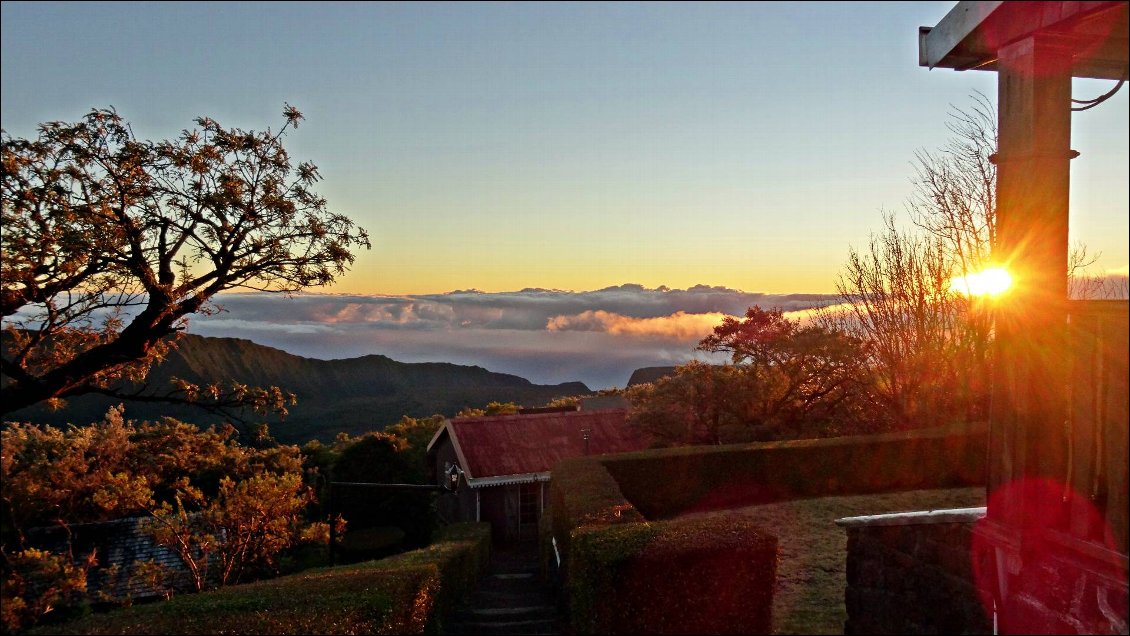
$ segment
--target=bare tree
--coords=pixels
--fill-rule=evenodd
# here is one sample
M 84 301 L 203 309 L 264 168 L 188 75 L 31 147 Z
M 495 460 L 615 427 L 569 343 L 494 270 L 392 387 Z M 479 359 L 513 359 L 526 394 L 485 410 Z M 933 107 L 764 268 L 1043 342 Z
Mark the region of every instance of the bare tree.
M 191 314 L 210 311 L 215 294 L 237 288 L 286 293 L 331 283 L 354 261 L 353 248 L 370 246 L 366 232 L 345 216 L 328 211 L 326 201 L 310 188 L 321 178 L 312 162 L 293 164 L 281 141 L 304 117 L 287 104 L 284 124 L 277 132 L 228 129 L 203 116 L 177 139 L 157 142 L 139 140 L 115 110 L 94 110 L 77 123 L 51 122 L 40 125 L 37 139 L 14 138 L 3 132 L 2 214 L 3 226 L 0 304 L 4 323 L 2 407 L 4 414 L 38 402 L 93 392 L 116 394 L 122 380 L 140 380 Z M 175 392 L 189 397 L 278 399 L 281 395 L 236 389 L 237 396 L 220 396 L 215 388 L 180 386 Z
M 983 94 L 977 94 L 969 110 L 952 109 L 947 125 L 953 136 L 940 150 L 916 152 L 912 194 L 906 205 L 914 229 L 900 231 L 892 214 L 885 215 L 883 231 L 873 235 L 866 250 L 852 249 L 836 287 L 845 303 L 838 312 L 825 312 L 823 320 L 858 336 L 867 346 L 878 379 L 876 392 L 898 425 L 905 428 L 928 425 L 959 417 L 974 419 L 985 415 L 992 319 L 979 300 L 953 292 L 951 280 L 986 269 L 991 263 L 996 224 L 996 167 L 992 160 L 996 145 L 995 108 Z
M 953 417 L 975 417 L 983 414 L 984 384 L 987 380 L 987 322 L 974 317 L 974 300 L 955 294 L 950 285 L 956 267 L 944 241 L 939 237 L 899 231 L 892 215 L 887 215 L 883 232 L 873 235 L 866 251 L 850 250 L 848 261 L 836 284 L 843 303 L 836 311 L 825 311 L 821 317 L 825 325 L 850 333 L 865 344 L 876 379 L 875 393 L 899 428 L 911 428 L 936 424 Z
M 947 127 L 953 135 L 948 143 L 937 152 L 922 150 L 916 153 L 914 191 L 907 203 L 907 208 L 914 224 L 939 241 L 959 276 L 982 270 L 990 263 L 991 249 L 995 243 L 996 213 L 996 167 L 993 161 L 997 137 L 995 108 L 983 94 L 978 93 L 973 97 L 974 103 L 968 110 L 952 109 Z

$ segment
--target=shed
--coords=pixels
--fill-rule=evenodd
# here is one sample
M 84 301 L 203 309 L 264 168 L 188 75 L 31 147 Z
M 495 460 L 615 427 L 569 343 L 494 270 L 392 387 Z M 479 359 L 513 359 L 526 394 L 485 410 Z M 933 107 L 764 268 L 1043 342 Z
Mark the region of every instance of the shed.
M 557 462 L 573 457 L 634 451 L 647 448 L 651 441 L 626 425 L 627 410 L 622 409 L 593 410 L 458 418 L 447 421 L 430 442 L 427 449 L 429 462 L 438 480 L 455 468 L 462 471 L 461 486 L 456 493 L 441 498 L 437 511 L 447 521 L 487 521 L 491 523 L 494 537 L 502 542 L 536 538 L 539 519 L 545 507 L 550 471 Z

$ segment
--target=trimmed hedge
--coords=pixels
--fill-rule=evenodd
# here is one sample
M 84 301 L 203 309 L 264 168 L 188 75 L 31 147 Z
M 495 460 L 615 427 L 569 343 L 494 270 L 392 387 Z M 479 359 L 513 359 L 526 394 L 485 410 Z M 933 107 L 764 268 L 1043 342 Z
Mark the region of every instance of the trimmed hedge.
M 556 537 L 563 567 L 567 566 L 573 528 L 589 525 L 604 525 L 641 522 L 646 520 L 624 496 L 616 482 L 597 458 L 584 457 L 560 461 L 553 469 L 550 485 L 550 506 L 542 518 L 549 517 L 550 538 Z
M 577 633 L 642 634 L 762 634 L 771 632 L 771 615 L 776 578 L 777 539 L 760 531 L 749 519 L 735 513 L 704 518 L 583 528 L 573 537 L 573 570 L 567 582 L 574 626 Z
M 412 634 L 441 632 L 444 616 L 470 592 L 489 561 L 490 527 L 486 522 L 454 525 L 439 532 L 434 545 L 381 560 L 337 568 L 322 568 L 280 578 L 176 597 L 169 601 L 116 610 L 57 625 L 42 626 L 31 633 L 46 634 L 350 634 Z
M 622 494 L 599 458 L 581 458 L 561 462 L 555 467 L 551 484 L 551 521 L 544 526 L 549 538 L 555 537 L 561 555 L 571 623 L 576 632 L 618 634 L 769 633 L 773 593 L 776 577 L 777 539 L 758 530 L 749 520 L 737 514 L 649 523 Z
M 975 486 L 985 484 L 987 457 L 987 425 L 964 425 L 953 427 L 876 435 L 706 447 L 674 448 L 616 455 L 603 458 L 602 463 L 626 498 L 648 519 L 664 519 L 691 512 L 731 508 L 809 497 L 869 494 L 905 490 Z
M 681 514 L 801 498 L 982 485 L 986 476 L 987 427 L 975 425 L 880 435 L 725 446 L 670 449 L 565 460 L 554 466 L 547 521 L 542 526 L 544 562 L 557 561 L 546 543 L 556 539 L 572 625 L 577 633 L 769 633 L 777 567 L 777 539 L 740 514 L 723 514 L 694 518 L 669 519 Z

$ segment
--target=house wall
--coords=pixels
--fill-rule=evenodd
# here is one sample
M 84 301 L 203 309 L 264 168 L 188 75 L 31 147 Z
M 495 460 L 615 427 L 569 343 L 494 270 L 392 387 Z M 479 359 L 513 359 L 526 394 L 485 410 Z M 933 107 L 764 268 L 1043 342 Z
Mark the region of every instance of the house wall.
M 476 512 L 475 491 L 462 482 L 456 493 L 442 493 L 437 500 L 437 512 L 443 521 L 450 523 L 469 521 L 477 521 Z M 433 475 L 437 483 L 441 483 L 447 463 L 459 463 L 454 448 L 449 438 L 444 438 L 434 449 Z
M 844 634 L 993 634 L 992 610 L 986 611 L 979 599 L 972 560 L 972 538 L 975 518 L 984 514 L 967 512 L 933 519 L 912 517 L 908 515 L 884 515 L 841 520 L 836 523 L 846 527 L 848 544 L 845 602 L 848 618 L 844 627 Z
M 998 634 L 1054 633 L 1059 634 L 1126 634 L 1128 623 L 1128 585 L 1126 556 L 1102 545 L 1083 541 L 1052 530 L 1030 529 L 1020 533 L 1014 528 L 990 522 L 978 526 L 974 535 L 975 546 L 995 577 L 989 582 L 999 599 L 998 618 Z
M 1068 319 L 1062 341 L 1054 341 L 1046 365 L 1063 374 L 1063 381 L 1041 384 L 1067 387 L 1053 396 L 1063 402 L 1054 408 L 1031 401 L 1034 383 L 1026 375 L 1036 357 L 1016 356 L 999 361 L 990 436 L 988 518 L 976 532 L 997 575 L 994 587 L 999 600 L 998 623 L 999 633 L 1126 634 L 1129 620 L 1127 575 L 1130 538 L 1130 464 L 1127 459 L 1130 413 L 1130 304 L 1123 300 L 1068 301 Z M 1014 336 L 1025 347 L 1031 347 L 1025 332 Z
M 442 493 L 437 500 L 437 512 L 443 521 L 449 523 L 464 521 L 482 521 L 491 523 L 494 540 L 508 542 L 527 539 L 535 539 L 537 535 L 537 523 L 529 524 L 519 529 L 519 506 L 521 485 L 515 484 L 472 488 L 463 482 L 455 493 Z M 432 449 L 433 463 L 433 477 L 437 483 L 441 482 L 448 463 L 459 463 L 451 438 L 444 438 Z M 545 483 L 538 483 L 535 487 L 538 493 L 538 519 L 545 508 Z
M 472 489 L 479 495 L 479 520 L 492 523 L 492 536 L 496 541 L 509 542 L 524 540 L 535 540 L 538 536 L 538 522 L 520 526 L 520 492 L 523 487 L 532 488 L 537 492 L 537 517 L 539 521 L 544 509 L 545 483 L 515 484 L 494 486 Z
M 507 497 L 517 497 L 511 490 L 516 487 L 510 486 L 493 486 L 475 489 L 480 498 L 480 520 L 491 523 L 492 529 L 492 536 L 496 541 L 512 541 L 516 539 L 517 530 L 515 518 L 508 513 Z

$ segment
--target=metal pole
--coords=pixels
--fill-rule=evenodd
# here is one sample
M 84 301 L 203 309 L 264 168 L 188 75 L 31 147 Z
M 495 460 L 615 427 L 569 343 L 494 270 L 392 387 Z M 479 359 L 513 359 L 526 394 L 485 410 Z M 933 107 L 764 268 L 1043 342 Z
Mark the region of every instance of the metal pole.
M 330 482 L 334 486 L 357 487 L 390 490 L 425 491 L 443 491 L 447 490 L 443 486 L 432 484 L 392 484 L 361 482 Z
M 328 491 L 327 498 L 327 503 L 329 519 L 329 559 L 331 568 L 335 565 L 336 547 L 336 520 L 334 514 L 333 490 L 334 482 L 327 482 L 327 487 Z

